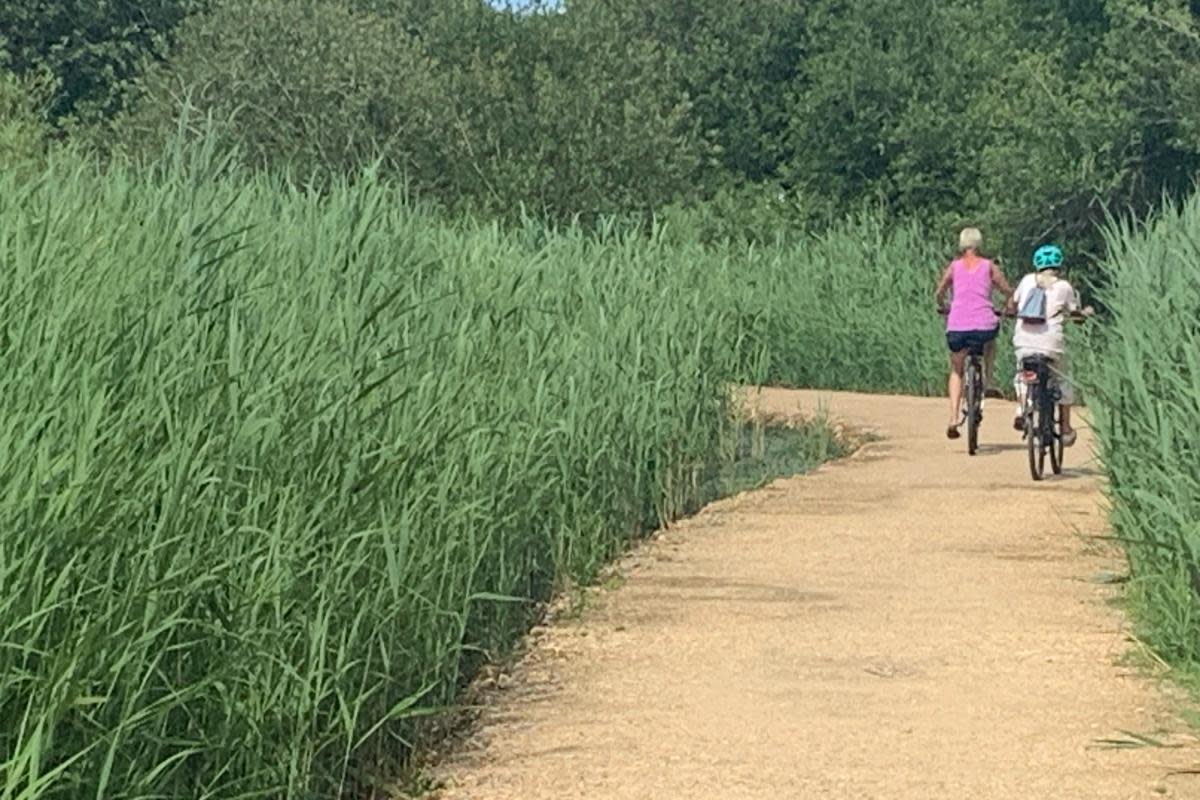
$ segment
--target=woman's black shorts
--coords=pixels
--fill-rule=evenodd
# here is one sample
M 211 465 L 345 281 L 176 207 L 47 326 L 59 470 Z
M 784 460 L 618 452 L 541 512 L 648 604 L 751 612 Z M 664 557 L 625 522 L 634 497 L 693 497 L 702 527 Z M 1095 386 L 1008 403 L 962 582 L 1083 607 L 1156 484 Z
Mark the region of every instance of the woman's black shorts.
M 987 330 L 961 331 L 947 331 L 946 339 L 949 350 L 954 354 L 968 349 L 975 354 L 982 354 L 985 345 L 995 339 L 998 333 L 998 327 Z

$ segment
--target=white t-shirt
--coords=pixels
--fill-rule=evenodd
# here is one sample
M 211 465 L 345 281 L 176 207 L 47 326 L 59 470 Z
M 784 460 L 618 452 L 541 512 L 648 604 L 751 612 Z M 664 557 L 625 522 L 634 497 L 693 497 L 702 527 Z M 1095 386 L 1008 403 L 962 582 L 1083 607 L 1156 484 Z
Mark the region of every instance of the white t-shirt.
M 1048 354 L 1060 355 L 1065 352 L 1064 322 L 1067 314 L 1078 311 L 1080 306 L 1078 295 L 1069 282 L 1060 278 L 1045 289 L 1047 322 L 1037 323 L 1017 319 L 1013 337 L 1014 348 Z M 1037 284 L 1037 274 L 1029 273 L 1021 280 L 1013 294 L 1018 312 Z

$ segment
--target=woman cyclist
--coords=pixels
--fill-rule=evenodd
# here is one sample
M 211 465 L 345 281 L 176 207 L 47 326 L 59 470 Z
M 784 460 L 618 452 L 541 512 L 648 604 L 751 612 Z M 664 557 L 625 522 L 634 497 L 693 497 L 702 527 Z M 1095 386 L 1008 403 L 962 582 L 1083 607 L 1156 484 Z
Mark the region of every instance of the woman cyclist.
M 1046 245 L 1036 251 L 1033 258 L 1034 272 L 1023 277 L 1008 305 L 1009 310 L 1018 312 L 1013 338 L 1018 370 L 1014 383 L 1018 400 L 1013 428 L 1024 431 L 1024 399 L 1026 386 L 1021 378 L 1021 365 L 1025 359 L 1039 355 L 1046 356 L 1050 369 L 1050 382 L 1060 393 L 1061 434 L 1063 446 L 1070 447 L 1076 442 L 1076 433 L 1071 424 L 1071 407 L 1073 403 L 1073 389 L 1067 377 L 1064 326 L 1065 316 L 1076 313 L 1091 316 L 1095 311 L 1089 306 L 1081 309 L 1077 292 L 1070 283 L 1059 277 L 1064 258 L 1062 250 L 1054 245 Z M 1036 320 L 1022 318 L 1020 311 L 1038 287 L 1045 293 L 1044 317 Z
M 950 415 L 946 433 L 948 438 L 956 440 L 960 436 L 963 377 L 966 359 L 971 349 L 983 349 L 985 361 L 985 383 L 992 395 L 995 343 L 1000 323 L 992 303 L 993 292 L 1000 292 L 1007 298 L 1013 297 L 1013 291 L 999 268 L 991 261 L 981 256 L 982 236 L 977 228 L 964 228 L 959 236 L 959 257 L 947 266 L 935 291 L 935 298 L 940 308 L 944 306 L 945 293 L 951 292 L 951 303 L 947 319 L 946 339 L 950 355 L 950 372 L 948 382 Z

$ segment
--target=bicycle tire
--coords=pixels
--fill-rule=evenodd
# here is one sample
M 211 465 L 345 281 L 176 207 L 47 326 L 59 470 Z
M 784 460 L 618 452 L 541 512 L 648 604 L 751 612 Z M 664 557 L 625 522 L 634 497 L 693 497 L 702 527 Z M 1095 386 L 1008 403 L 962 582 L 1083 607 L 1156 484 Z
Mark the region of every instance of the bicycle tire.
M 978 365 L 972 357 L 967 366 L 967 379 L 966 383 L 967 403 L 966 417 L 967 425 L 968 454 L 973 456 L 977 453 L 978 445 L 978 431 L 981 415 L 980 411 L 981 391 L 981 377 Z
M 1028 387 L 1027 392 L 1025 420 L 1025 432 L 1030 471 L 1034 481 L 1042 481 L 1044 473 L 1044 461 L 1045 451 L 1041 445 L 1039 403 L 1039 388 L 1035 385 Z
M 1056 475 L 1061 475 L 1063 470 L 1065 447 L 1061 431 L 1061 416 L 1059 404 L 1055 402 L 1049 406 L 1050 422 L 1050 441 L 1049 452 L 1052 472 Z

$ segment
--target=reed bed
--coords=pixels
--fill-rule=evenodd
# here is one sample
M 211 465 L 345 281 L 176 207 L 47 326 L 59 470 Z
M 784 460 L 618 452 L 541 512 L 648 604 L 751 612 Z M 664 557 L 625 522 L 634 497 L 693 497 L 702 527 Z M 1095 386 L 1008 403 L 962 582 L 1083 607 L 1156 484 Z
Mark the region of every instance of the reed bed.
M 748 440 L 731 404 L 730 384 L 768 380 L 798 385 L 937 392 L 942 380 L 939 320 L 925 311 L 937 266 L 917 232 L 861 219 L 821 238 L 774 249 L 677 241 L 669 229 L 591 231 L 446 220 L 408 202 L 401 189 L 370 176 L 312 191 L 277 176 L 240 172 L 215 152 L 200 147 L 173 152 L 158 166 L 98 165 L 64 150 L 31 175 L 0 174 L 0 264 L 4 264 L 0 342 L 0 799 L 327 797 L 353 792 L 407 750 L 422 718 L 448 706 L 479 662 L 504 650 L 529 623 L 533 604 L 567 580 L 586 580 L 632 538 L 697 506 Z M 805 433 L 813 459 L 837 452 L 822 423 Z
M 1082 371 L 1089 391 L 1101 458 L 1106 469 L 1114 532 L 1127 546 L 1133 579 L 1131 594 L 1140 612 L 1143 638 L 1163 656 L 1177 665 L 1200 666 L 1200 451 L 1195 434 L 1200 414 L 1200 282 L 1196 266 L 1200 258 L 1200 207 L 1195 197 L 1182 205 L 1170 207 L 1149 224 L 1113 223 L 1108 230 L 1109 259 L 1103 266 L 1103 300 L 1108 312 L 1081 351 L 1090 355 Z

